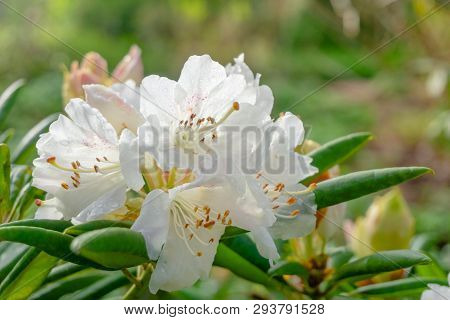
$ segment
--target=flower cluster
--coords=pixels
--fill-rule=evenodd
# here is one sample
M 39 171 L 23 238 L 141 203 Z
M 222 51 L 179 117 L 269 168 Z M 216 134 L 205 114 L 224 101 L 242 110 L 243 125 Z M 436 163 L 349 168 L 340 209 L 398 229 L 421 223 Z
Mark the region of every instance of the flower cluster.
M 311 164 L 311 159 L 293 151 L 304 139 L 304 128 L 300 119 L 290 113 L 282 114 L 276 121 L 270 117 L 274 101 L 270 87 L 260 84 L 260 75 L 253 73 L 244 61 L 243 54 L 225 67 L 214 61 L 207 55 L 190 57 L 185 64 L 177 81 L 155 75 L 146 76 L 139 86 L 133 82 L 116 83 L 109 87 L 96 83 L 82 86 L 86 99 L 75 98 L 70 100 L 65 109 L 67 116 L 61 115 L 37 143 L 38 157 L 34 162 L 33 185 L 47 192 L 47 199 L 36 202 L 39 206 L 35 217 L 39 219 L 70 219 L 74 224 L 99 219 L 107 219 L 133 222 L 132 229 L 141 233 L 145 240 L 149 258 L 157 263 L 150 281 L 150 291 L 155 292 L 159 290 L 173 291 L 193 285 L 198 279 L 208 277 L 219 240 L 227 227 L 232 226 L 247 230 L 254 241 L 261 255 L 273 261 L 279 258 L 274 239 L 285 239 L 302 236 L 312 231 L 315 225 L 314 183 L 307 188 L 298 182 L 318 172 Z M 251 127 L 255 133 L 243 139 L 243 131 Z

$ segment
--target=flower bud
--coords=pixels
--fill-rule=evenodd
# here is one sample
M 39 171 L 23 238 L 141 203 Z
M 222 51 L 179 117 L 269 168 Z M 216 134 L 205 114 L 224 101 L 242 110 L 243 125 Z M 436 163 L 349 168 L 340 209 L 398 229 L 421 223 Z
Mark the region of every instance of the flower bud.
M 134 44 L 130 49 L 128 53 L 119 63 L 116 67 L 113 73 L 112 77 L 114 82 L 118 81 L 123 82 L 127 80 L 133 80 L 137 83 L 141 82 L 143 78 L 143 64 L 141 58 L 141 51 L 139 47 Z
M 101 55 L 95 52 L 86 53 L 80 65 L 77 61 L 72 62 L 70 70 L 64 70 L 64 75 L 62 93 L 65 104 L 72 98 L 84 98 L 83 85 L 92 84 L 100 84 L 110 86 L 115 83 L 123 82 L 130 80 L 140 83 L 143 77 L 143 65 L 141 59 L 141 51 L 138 46 L 133 45 L 128 53 L 119 63 L 115 69 L 111 77 L 109 75 L 107 62 Z
M 409 248 L 409 244 L 414 232 L 414 219 L 403 197 L 399 188 L 395 188 L 382 196 L 375 199 L 367 211 L 366 216 L 358 219 L 351 231 L 350 245 L 357 256 L 363 256 L 372 254 L 376 251 L 403 249 Z

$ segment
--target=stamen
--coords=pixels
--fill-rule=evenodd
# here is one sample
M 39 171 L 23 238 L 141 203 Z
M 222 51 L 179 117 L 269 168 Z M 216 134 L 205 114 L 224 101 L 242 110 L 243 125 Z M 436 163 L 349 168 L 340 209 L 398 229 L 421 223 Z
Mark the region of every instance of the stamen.
M 296 203 L 297 201 L 298 200 L 294 197 L 290 197 L 287 201 L 288 206 L 289 205 L 292 205 Z
M 207 222 L 203 225 L 205 228 L 210 229 L 214 226 L 215 222 L 216 221 L 212 220 L 208 222 Z
M 61 183 L 61 187 L 65 189 L 66 190 L 70 189 L 69 188 L 69 187 L 66 183 L 62 182 L 64 183 Z
M 296 209 L 298 210 L 293 210 L 290 214 L 290 216 L 294 216 L 294 217 L 298 215 L 299 213 L 300 215 L 300 210 Z

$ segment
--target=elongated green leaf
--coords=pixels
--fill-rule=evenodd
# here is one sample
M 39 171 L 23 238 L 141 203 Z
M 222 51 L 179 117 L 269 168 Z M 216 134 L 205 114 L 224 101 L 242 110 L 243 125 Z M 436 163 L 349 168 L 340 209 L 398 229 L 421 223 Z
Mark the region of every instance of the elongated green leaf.
M 26 227 L 30 227 L 41 228 L 61 232 L 73 225 L 70 221 L 64 220 L 39 219 L 28 219 L 26 220 L 22 220 L 0 225 L 0 228 L 15 227 L 19 226 Z
M 369 285 L 361 287 L 350 293 L 351 295 L 358 294 L 375 295 L 405 291 L 413 290 L 418 289 L 423 289 L 427 288 L 427 284 L 434 283 L 442 285 L 448 285 L 446 279 L 423 278 L 419 277 L 413 277 L 411 278 L 407 278 Z
M 248 232 L 247 230 L 244 230 L 240 228 L 232 226 L 227 226 L 224 233 L 221 238 L 221 240 L 232 238 Z
M 87 232 L 74 239 L 71 246 L 72 251 L 78 255 L 86 258 L 106 267 L 113 269 L 121 269 L 136 266 L 148 262 L 149 260 L 144 239 L 140 233 L 124 228 L 111 227 L 110 228 Z
M 418 177 L 432 171 L 431 169 L 423 167 L 401 167 L 397 168 L 388 168 L 363 171 L 352 173 L 328 180 L 319 183 L 314 191 L 315 199 L 318 209 L 327 207 L 361 197 L 390 187 Z
M 35 292 L 28 298 L 38 300 L 54 300 L 58 299 L 67 294 L 74 293 L 74 292 L 85 288 L 104 278 L 106 276 L 103 274 L 96 273 L 94 274 L 89 274 L 72 277 L 48 284 Z
M 41 286 L 51 269 L 52 269 L 59 259 L 55 257 L 50 256 L 44 252 L 40 252 L 37 256 L 33 258 L 25 268 L 17 275 L 14 278 L 7 287 L 5 287 L 0 296 L 0 299 L 27 299 L 35 290 Z
M 70 235 L 77 236 L 87 232 L 102 229 L 113 227 L 124 228 L 130 228 L 132 224 L 131 222 L 122 221 L 104 220 L 97 220 L 69 227 L 63 232 Z
M 9 150 L 8 146 L 4 144 L 0 144 L 0 223 L 5 221 L 6 217 L 9 213 L 11 207 L 10 196 L 10 174 L 11 170 Z
M 229 270 L 235 274 L 247 280 L 269 286 L 273 285 L 272 284 L 272 279 L 263 271 L 257 267 L 247 260 L 242 257 L 223 243 L 219 243 L 214 261 L 214 265 L 219 266 L 225 268 Z
M 5 144 L 9 143 L 9 142 L 12 138 L 15 132 L 16 131 L 12 128 L 9 128 L 0 134 L 0 143 L 4 143 Z
M 57 119 L 57 115 L 53 114 L 45 118 L 32 128 L 28 132 L 22 139 L 17 146 L 14 151 L 12 157 L 12 162 L 16 164 L 24 164 L 28 162 L 30 156 L 34 151 L 36 142 L 40 135 L 45 132 L 50 124 Z
M 389 251 L 382 251 L 369 256 L 358 259 L 342 266 L 337 272 L 333 279 L 338 280 L 356 276 L 376 274 L 410 267 L 419 264 L 426 264 L 431 262 L 431 259 L 425 255 L 419 252 L 410 250 L 393 250 Z
M 13 165 L 11 169 L 10 196 L 12 204 L 13 203 L 14 203 L 20 192 L 26 184 L 30 182 L 31 180 L 32 175 L 32 171 L 30 167 L 29 166 L 21 165 Z
M 24 86 L 25 82 L 23 79 L 19 79 L 13 83 L 7 88 L 5 90 L 1 95 L 0 98 L 0 126 L 1 128 L 4 124 L 6 120 L 7 116 L 11 110 L 18 95 L 22 87 Z
M 60 279 L 86 269 L 88 268 L 87 266 L 70 263 L 66 263 L 59 265 L 52 269 L 47 278 L 45 281 L 47 283 L 59 280 Z
M 73 237 L 52 230 L 35 227 L 21 226 L 8 226 L 4 227 L 0 227 L 0 240 L 23 243 L 37 248 L 47 253 L 52 256 L 60 258 L 60 259 L 78 264 L 87 265 L 103 269 L 105 268 L 81 257 L 76 256 L 70 249 L 70 245 L 73 239 Z
M 313 159 L 312 164 L 314 166 L 319 170 L 317 174 L 303 181 L 303 183 L 307 184 L 314 180 L 318 176 L 335 165 L 341 163 L 356 152 L 369 141 L 373 138 L 372 134 L 365 132 L 354 133 L 331 141 L 321 146 L 307 155 Z
M 308 269 L 299 263 L 298 262 L 288 261 L 283 261 L 275 265 L 268 270 L 268 274 L 271 276 L 293 275 L 296 275 L 304 279 L 308 279 L 309 275 L 309 273 Z
M 28 246 L 22 244 L 6 242 L 0 243 L 1 248 L 0 253 L 0 284 L 21 258 L 25 252 L 28 248 Z
M 243 258 L 249 261 L 254 265 L 265 272 L 269 269 L 270 265 L 268 260 L 260 255 L 257 248 L 255 243 L 250 239 L 248 235 L 244 234 L 235 237 L 222 240 L 223 243 L 229 248 L 238 254 Z
M 0 298 L 3 297 L 8 287 L 10 287 L 14 281 L 18 278 L 23 270 L 30 264 L 33 259 L 39 255 L 40 250 L 36 248 L 28 248 L 11 271 L 1 283 L 0 286 Z
M 130 283 L 128 279 L 121 273 L 117 272 L 107 276 L 100 280 L 85 288 L 76 294 L 70 297 L 71 299 L 78 300 L 87 300 L 98 299 L 102 297 L 112 291 L 116 289 L 126 285 Z

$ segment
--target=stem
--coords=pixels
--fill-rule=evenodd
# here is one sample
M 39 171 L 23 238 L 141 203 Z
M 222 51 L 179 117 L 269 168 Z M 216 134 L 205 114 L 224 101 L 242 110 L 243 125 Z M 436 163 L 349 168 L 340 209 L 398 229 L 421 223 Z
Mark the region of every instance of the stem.
M 152 264 L 150 263 L 146 266 L 142 266 L 144 270 L 138 277 L 137 280 L 136 278 L 137 283 L 133 284 L 123 297 L 124 300 L 131 300 L 136 299 L 137 296 L 142 289 L 145 288 L 144 283 L 144 282 L 149 281 L 148 280 L 154 269 Z
M 124 268 L 120 270 L 123 272 L 123 273 L 128 279 L 133 284 L 137 286 L 140 286 L 140 284 L 138 280 L 139 279 L 137 279 L 130 273 L 128 269 Z

